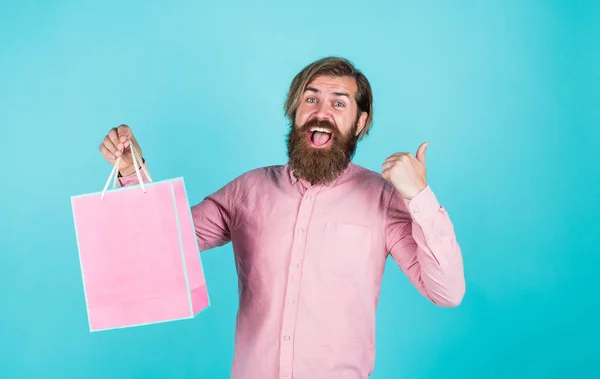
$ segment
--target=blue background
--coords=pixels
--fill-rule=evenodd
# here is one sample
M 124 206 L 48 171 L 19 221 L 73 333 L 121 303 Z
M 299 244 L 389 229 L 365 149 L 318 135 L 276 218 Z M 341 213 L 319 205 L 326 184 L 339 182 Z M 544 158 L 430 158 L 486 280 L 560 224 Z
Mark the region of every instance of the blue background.
M 459 309 L 438 309 L 420 296 L 391 259 L 386 269 L 378 312 L 376 378 L 560 378 L 600 376 L 598 268 L 599 248 L 600 6 L 594 1 L 400 2 L 295 2 L 250 3 L 239 1 L 207 2 L 179 1 L 161 2 L 4 1 L 0 7 L 0 112 L 2 177 L 0 211 L 0 378 L 224 378 L 229 376 L 237 301 L 237 282 L 230 244 L 202 254 L 213 307 L 193 320 L 89 334 L 69 196 L 101 190 L 111 168 L 98 153 L 98 144 L 111 127 L 127 122 L 137 135 L 155 180 L 184 175 L 192 204 L 244 171 L 260 166 L 284 163 L 287 124 L 282 111 L 288 84 L 303 66 L 328 54 L 350 58 L 370 78 L 376 98 L 373 133 L 360 144 L 355 162 L 377 171 L 387 156 L 398 151 L 415 151 L 421 142 L 428 140 L 428 181 L 454 222 L 465 260 L 467 294 Z

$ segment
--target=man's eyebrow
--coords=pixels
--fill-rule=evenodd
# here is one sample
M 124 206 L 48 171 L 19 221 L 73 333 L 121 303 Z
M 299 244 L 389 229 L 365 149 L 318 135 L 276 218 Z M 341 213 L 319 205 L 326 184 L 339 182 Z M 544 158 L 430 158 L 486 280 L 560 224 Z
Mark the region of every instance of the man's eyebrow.
M 348 93 L 342 92 L 335 92 L 332 94 L 336 94 L 334 95 L 342 97 L 348 97 L 346 98 L 350 99 L 350 97 Z
M 350 99 L 350 95 L 348 93 L 344 92 L 333 92 L 334 95 L 342 97 L 346 97 L 349 99 Z M 313 87 L 307 87 L 305 90 L 305 92 L 309 91 L 310 92 L 318 93 L 322 92 L 318 89 Z

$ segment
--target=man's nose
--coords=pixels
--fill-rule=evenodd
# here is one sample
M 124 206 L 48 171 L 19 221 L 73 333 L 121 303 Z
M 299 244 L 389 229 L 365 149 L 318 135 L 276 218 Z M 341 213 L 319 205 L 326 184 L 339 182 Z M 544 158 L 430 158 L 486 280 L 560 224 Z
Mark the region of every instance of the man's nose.
M 320 121 L 326 121 L 333 122 L 333 118 L 331 112 L 331 110 L 328 104 L 324 102 L 322 102 L 318 104 L 318 108 L 316 110 L 313 118 Z

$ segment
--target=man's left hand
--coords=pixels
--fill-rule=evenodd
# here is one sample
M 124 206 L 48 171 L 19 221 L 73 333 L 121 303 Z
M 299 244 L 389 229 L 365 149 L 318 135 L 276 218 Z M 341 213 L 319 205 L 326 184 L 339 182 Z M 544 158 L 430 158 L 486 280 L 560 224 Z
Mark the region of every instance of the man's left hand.
M 424 142 L 417 150 L 416 157 L 409 153 L 397 153 L 392 155 L 386 159 L 382 166 L 382 176 L 391 182 L 403 197 L 410 200 L 427 186 L 426 175 L 425 152 L 428 146 L 428 142 Z

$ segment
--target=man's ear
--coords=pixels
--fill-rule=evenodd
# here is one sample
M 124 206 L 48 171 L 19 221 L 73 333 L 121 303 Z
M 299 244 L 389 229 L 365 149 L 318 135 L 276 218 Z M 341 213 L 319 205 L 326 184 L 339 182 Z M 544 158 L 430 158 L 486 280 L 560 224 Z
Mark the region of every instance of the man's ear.
M 362 112 L 359 118 L 356 131 L 355 136 L 357 136 L 361 133 L 364 128 L 365 127 L 368 116 L 368 113 L 366 112 Z

